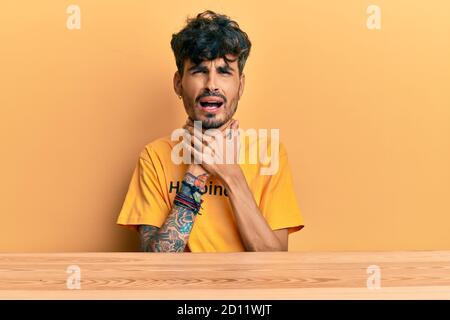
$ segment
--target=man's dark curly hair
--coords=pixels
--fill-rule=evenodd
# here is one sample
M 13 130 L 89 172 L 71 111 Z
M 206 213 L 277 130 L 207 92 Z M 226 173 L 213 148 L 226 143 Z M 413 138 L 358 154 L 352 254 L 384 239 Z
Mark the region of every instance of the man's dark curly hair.
M 208 10 L 197 15 L 197 18 L 187 19 L 187 25 L 179 32 L 172 35 L 171 46 L 175 56 L 177 68 L 181 75 L 183 75 L 184 63 L 186 59 L 190 59 L 194 64 L 199 64 L 203 61 L 221 58 L 228 62 L 236 61 L 225 58 L 229 54 L 237 56 L 239 69 L 241 75 L 250 52 L 251 47 L 251 43 L 246 33 L 240 29 L 238 23 L 232 20 L 227 16 Z

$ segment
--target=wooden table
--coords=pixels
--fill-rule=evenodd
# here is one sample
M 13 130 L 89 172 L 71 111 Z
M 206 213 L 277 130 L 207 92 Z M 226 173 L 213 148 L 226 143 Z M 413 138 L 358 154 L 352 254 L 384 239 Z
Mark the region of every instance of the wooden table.
M 450 251 L 416 251 L 412 252 L 310 252 L 220 253 L 60 253 L 0 253 L 0 299 L 226 299 L 450 299 Z M 67 281 L 70 276 L 69 287 L 76 284 L 76 273 L 66 273 L 71 264 L 80 268 L 80 289 L 69 289 Z M 376 287 L 375 275 L 367 271 L 380 270 L 380 288 Z

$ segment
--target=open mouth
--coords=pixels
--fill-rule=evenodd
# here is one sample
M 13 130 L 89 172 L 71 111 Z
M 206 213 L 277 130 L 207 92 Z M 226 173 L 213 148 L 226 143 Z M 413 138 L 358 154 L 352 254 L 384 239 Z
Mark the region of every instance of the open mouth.
M 224 105 L 224 101 L 222 98 L 214 96 L 209 96 L 200 99 L 198 105 L 202 110 L 209 112 L 216 112 Z
M 200 106 L 204 108 L 218 108 L 222 106 L 223 104 L 223 102 L 200 102 Z

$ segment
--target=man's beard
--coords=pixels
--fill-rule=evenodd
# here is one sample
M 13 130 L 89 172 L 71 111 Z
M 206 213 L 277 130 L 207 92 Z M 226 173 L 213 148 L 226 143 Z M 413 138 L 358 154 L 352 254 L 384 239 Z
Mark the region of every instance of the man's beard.
M 201 119 L 202 125 L 202 129 L 216 129 L 220 127 L 229 121 L 233 116 L 237 110 L 238 105 L 238 101 L 231 101 L 233 100 L 229 101 L 234 104 L 235 103 L 236 104 L 232 111 L 230 113 L 226 113 L 226 114 L 225 118 L 220 120 L 216 119 L 216 115 L 214 114 L 206 114 L 206 119 Z M 200 121 L 200 119 L 197 119 L 195 112 L 193 115 L 189 117 L 192 122 L 196 121 Z
M 221 121 L 213 119 L 215 118 L 215 116 L 214 114 L 210 114 L 205 116 L 209 119 L 202 121 L 202 127 L 205 129 L 216 129 L 220 127 L 224 124 L 229 120 L 229 117 L 228 117 Z

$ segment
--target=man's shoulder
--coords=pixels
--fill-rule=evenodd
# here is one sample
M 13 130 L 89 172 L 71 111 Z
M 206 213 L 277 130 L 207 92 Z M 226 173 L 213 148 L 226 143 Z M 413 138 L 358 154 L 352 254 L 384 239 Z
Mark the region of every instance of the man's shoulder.
M 146 160 L 153 160 L 154 157 L 160 158 L 164 158 L 168 155 L 170 156 L 171 151 L 173 147 L 176 142 L 171 140 L 171 135 L 166 135 L 153 140 L 147 143 L 143 149 L 141 150 L 140 157 Z

